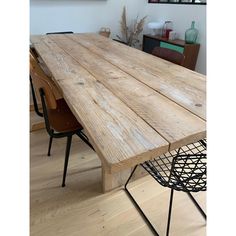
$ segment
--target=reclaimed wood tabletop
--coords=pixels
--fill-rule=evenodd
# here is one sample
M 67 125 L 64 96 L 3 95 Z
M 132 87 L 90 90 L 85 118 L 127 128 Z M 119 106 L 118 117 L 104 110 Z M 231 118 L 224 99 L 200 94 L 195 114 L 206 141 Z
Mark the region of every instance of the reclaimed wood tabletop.
M 117 181 L 117 174 L 147 160 L 190 143 L 197 141 L 206 137 L 206 80 L 205 76 L 180 66 L 96 34 L 70 34 L 66 35 L 51 35 L 31 36 L 31 43 L 49 70 L 55 83 L 59 86 L 67 103 L 78 120 L 82 124 L 102 163 L 103 183 L 103 190 L 107 191 L 121 184 L 122 180 Z M 120 179 L 122 174 L 118 174 Z

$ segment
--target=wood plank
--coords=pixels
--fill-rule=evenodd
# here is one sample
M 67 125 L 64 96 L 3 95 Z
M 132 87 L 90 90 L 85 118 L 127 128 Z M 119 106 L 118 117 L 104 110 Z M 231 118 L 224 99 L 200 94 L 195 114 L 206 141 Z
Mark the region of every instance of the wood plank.
M 38 130 L 43 129 L 45 128 L 45 124 L 43 120 L 42 122 L 36 123 L 31 125 L 30 133 L 31 132 L 33 132 Z
M 106 192 L 121 186 L 125 185 L 133 169 L 133 168 L 123 170 L 119 172 L 115 173 L 110 173 L 104 169 L 102 171 L 102 176 L 103 188 L 103 192 Z M 139 165 L 136 170 L 134 176 L 133 174 L 132 180 L 135 180 L 147 175 L 147 172 Z
M 83 126 L 102 162 L 108 169 L 111 172 L 119 171 L 131 167 L 148 159 L 155 157 L 168 150 L 169 143 L 164 139 L 154 130 L 98 81 L 69 55 L 55 44 L 49 37 L 43 36 L 42 39 L 44 43 L 35 44 L 35 48 L 42 58 L 50 70 L 57 84 L 62 88 L 64 97 L 76 117 Z
M 43 41 L 48 45 L 52 44 L 51 39 L 59 46 L 75 59 L 85 68 L 99 81 L 117 96 L 137 114 L 150 125 L 163 137 L 170 143 L 170 150 L 172 150 L 203 138 L 206 136 L 206 131 L 205 122 L 198 117 L 177 104 L 134 78 L 108 62 L 99 56 L 90 51 L 86 48 L 82 46 L 77 42 L 66 36 L 53 35 L 48 38 L 44 38 Z
M 30 106 L 29 110 L 31 111 L 35 111 L 34 106 L 34 104 L 30 104 Z M 41 109 L 42 109 L 42 105 L 40 104 L 38 104 L 38 108 Z
M 182 67 L 166 61 L 141 51 L 116 42 L 110 39 L 102 38 L 96 34 L 81 34 L 77 35 L 68 35 L 68 37 L 74 40 L 106 60 L 115 65 L 135 78 L 159 92 L 187 109 L 202 118 L 206 120 L 206 83 L 205 76 Z
M 35 47 L 35 45 L 41 42 L 42 36 L 43 35 L 30 35 L 30 44 L 31 42 L 30 47 Z
M 30 127 L 30 132 L 32 132 L 42 129 L 46 128 L 45 127 L 45 123 L 43 119 L 43 118 L 38 117 L 35 113 L 34 115 L 34 112 L 31 112 Z M 33 115 L 31 114 L 33 113 Z

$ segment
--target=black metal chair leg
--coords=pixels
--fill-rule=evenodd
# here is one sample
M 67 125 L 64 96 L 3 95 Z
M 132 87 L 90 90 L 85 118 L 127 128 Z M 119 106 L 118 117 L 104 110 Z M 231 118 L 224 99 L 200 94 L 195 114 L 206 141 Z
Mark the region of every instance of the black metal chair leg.
M 167 225 L 166 236 L 170 235 L 169 234 L 169 232 L 171 217 L 172 209 L 173 197 L 174 189 L 171 189 L 170 199 L 169 206 L 168 220 Z
M 47 155 L 50 156 L 51 147 L 53 139 L 53 136 L 50 136 L 49 142 L 48 153 Z
M 78 132 L 77 134 L 89 147 L 95 151 L 93 147 L 89 141 L 87 136 L 81 131 L 82 132 Z
M 131 200 L 134 204 L 136 208 L 140 213 L 151 229 L 153 231 L 154 235 L 159 236 L 159 235 L 153 226 L 144 213 L 129 191 L 127 187 L 127 186 L 135 171 L 138 166 L 139 165 L 136 165 L 128 179 L 126 183 L 125 184 L 124 188 L 126 192 L 130 198 Z
M 197 202 L 191 194 L 192 193 L 187 192 L 188 195 L 192 201 L 199 211 L 206 221 L 206 219 L 207 217 L 205 213 Z
M 62 187 L 65 187 L 65 183 L 67 171 L 68 162 L 69 158 L 70 150 L 72 138 L 72 136 L 68 136 L 67 138 L 67 142 L 65 156 L 64 169 L 63 176 Z
M 127 189 L 128 191 L 127 186 L 135 171 L 138 166 L 139 165 L 136 165 L 130 175 L 124 186 L 126 191 Z

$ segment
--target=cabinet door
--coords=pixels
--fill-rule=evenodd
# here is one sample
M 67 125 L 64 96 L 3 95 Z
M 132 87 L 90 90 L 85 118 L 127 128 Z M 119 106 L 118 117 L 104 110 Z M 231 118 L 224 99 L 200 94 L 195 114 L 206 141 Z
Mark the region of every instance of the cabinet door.
M 160 47 L 165 48 L 171 49 L 181 53 L 184 53 L 184 47 L 183 47 L 176 45 L 164 42 L 160 42 Z
M 144 36 L 143 39 L 143 51 L 151 54 L 154 48 L 158 46 L 160 46 L 160 41 L 156 39 L 154 39 L 147 37 Z

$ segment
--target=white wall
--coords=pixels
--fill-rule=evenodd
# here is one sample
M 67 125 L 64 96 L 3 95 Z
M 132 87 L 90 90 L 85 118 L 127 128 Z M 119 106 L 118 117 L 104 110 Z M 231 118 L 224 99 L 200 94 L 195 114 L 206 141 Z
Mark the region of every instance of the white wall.
M 181 38 L 184 38 L 184 33 L 187 28 L 189 28 L 192 20 L 196 20 L 196 27 L 199 31 L 199 41 L 201 45 L 197 63 L 196 71 L 206 74 L 206 6 L 191 6 L 181 5 L 159 4 L 147 4 L 147 0 L 30 0 L 30 34 L 45 34 L 46 32 L 71 30 L 75 32 L 98 32 L 101 26 L 110 27 L 112 31 L 112 37 L 119 33 L 119 23 L 123 6 L 125 5 L 127 9 L 127 15 L 129 19 L 134 19 L 138 13 L 141 18 L 147 14 L 148 18 L 146 22 L 158 20 L 172 20 L 174 23 L 174 29 L 179 33 Z M 147 32 L 146 27 L 144 32 Z
M 142 15 L 143 7 L 147 1 L 145 0 L 75 0 L 30 0 L 30 34 L 44 34 L 47 32 L 56 31 L 71 30 L 75 32 L 98 32 L 102 26 L 110 27 L 112 30 L 112 36 L 115 36 L 119 31 L 119 23 L 121 16 L 122 10 L 124 5 L 126 6 L 128 18 L 135 18 L 139 12 L 141 17 Z

